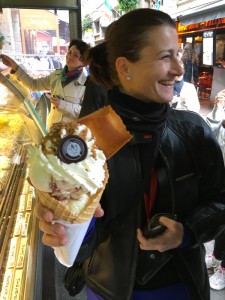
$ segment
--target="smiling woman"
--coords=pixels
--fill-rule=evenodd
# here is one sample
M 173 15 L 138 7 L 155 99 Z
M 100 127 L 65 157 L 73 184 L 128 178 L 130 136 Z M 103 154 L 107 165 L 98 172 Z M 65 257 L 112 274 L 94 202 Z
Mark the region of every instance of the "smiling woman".
M 137 300 L 144 299 L 189 300 L 193 299 L 210 300 L 210 293 L 208 275 L 205 263 L 205 253 L 203 243 L 212 239 L 225 229 L 225 179 L 222 154 L 212 132 L 203 119 L 197 113 L 171 109 L 169 103 L 173 97 L 173 87 L 176 76 L 183 75 L 183 70 L 179 60 L 178 39 L 175 24 L 169 15 L 158 10 L 148 9 L 137 9 L 121 16 L 112 27 L 106 42 L 89 49 L 84 58 L 89 62 L 91 80 L 109 89 L 104 105 L 109 104 L 121 118 L 127 130 L 133 134 L 133 139 L 108 160 L 109 180 L 100 202 L 102 209 L 98 208 L 94 214 L 100 218 L 93 219 L 77 257 L 76 262 L 84 261 L 84 278 L 86 283 L 88 300 L 98 299 L 127 299 Z M 50 223 L 52 218 L 45 220 L 46 209 L 39 204 L 36 208 L 37 215 L 41 220 L 41 228 L 44 232 L 44 244 L 56 247 L 66 243 L 66 234 L 57 237 L 54 225 Z M 156 225 L 164 228 L 153 237 L 145 237 L 143 231 L 152 219 L 158 216 Z M 96 100 L 90 92 L 85 104 L 92 110 Z M 177 218 L 169 218 L 171 215 Z
M 110 87 L 120 84 L 124 93 L 138 98 L 143 101 L 148 102 L 169 103 L 173 97 L 173 85 L 175 76 L 183 75 L 183 69 L 179 62 L 177 54 L 179 49 L 178 45 L 176 29 L 173 22 L 169 19 L 164 22 L 160 20 L 161 24 L 151 31 L 145 30 L 141 35 L 139 27 L 133 29 L 135 34 L 135 38 L 127 34 L 128 30 L 127 24 L 123 24 L 120 30 L 109 35 L 109 41 L 91 49 L 86 56 L 88 57 L 91 72 L 91 76 L 96 83 Z M 100 56 L 101 58 L 97 66 L 98 54 L 99 51 L 107 51 L 107 55 L 108 61 L 104 61 L 105 57 Z M 109 66 L 104 73 L 102 68 L 104 63 L 108 63 Z M 148 26 L 147 22 L 142 26 L 147 29 Z M 126 43 L 124 43 L 124 36 L 126 36 Z M 131 20 L 131 25 L 136 22 Z M 114 24 L 116 28 L 120 25 Z
M 87 77 L 83 70 L 83 62 L 81 61 L 81 57 L 89 47 L 89 45 L 80 39 L 74 39 L 70 42 L 66 56 L 66 64 L 63 69 L 57 69 L 47 76 L 39 78 L 33 78 L 25 71 L 23 67 L 19 65 L 11 58 L 5 55 L 0 56 L 4 64 L 11 68 L 11 76 L 21 82 L 32 91 L 43 91 L 50 90 L 51 92 L 50 98 L 51 104 L 51 109 L 48 118 L 48 129 L 50 129 L 53 123 L 56 123 L 62 121 L 67 122 L 75 118 L 78 118 L 80 112 L 85 90 L 85 84 Z

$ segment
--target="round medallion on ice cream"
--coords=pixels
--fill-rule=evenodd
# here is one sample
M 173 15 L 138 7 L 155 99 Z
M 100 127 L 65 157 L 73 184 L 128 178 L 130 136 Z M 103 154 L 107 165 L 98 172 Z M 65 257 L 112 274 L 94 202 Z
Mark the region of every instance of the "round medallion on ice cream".
M 78 136 L 74 135 L 70 135 L 65 137 L 64 137 L 61 142 L 58 149 L 58 155 L 60 159 L 61 160 L 67 164 L 80 162 L 81 161 L 85 159 L 87 155 L 87 145 L 85 141 L 81 138 Z

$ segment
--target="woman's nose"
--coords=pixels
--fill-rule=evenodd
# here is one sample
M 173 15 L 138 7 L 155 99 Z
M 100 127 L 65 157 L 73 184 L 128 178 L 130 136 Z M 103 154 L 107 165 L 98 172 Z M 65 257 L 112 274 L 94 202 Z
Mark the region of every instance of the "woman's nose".
M 184 73 L 184 68 L 178 60 L 176 66 L 177 76 L 182 76 Z

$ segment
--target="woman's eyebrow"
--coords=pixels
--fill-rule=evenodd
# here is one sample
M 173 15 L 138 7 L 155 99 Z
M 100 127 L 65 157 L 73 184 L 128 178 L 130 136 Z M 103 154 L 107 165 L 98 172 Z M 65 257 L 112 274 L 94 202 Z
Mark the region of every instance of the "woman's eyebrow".
M 70 49 L 69 52 L 73 54 L 80 55 L 80 53 L 71 51 Z

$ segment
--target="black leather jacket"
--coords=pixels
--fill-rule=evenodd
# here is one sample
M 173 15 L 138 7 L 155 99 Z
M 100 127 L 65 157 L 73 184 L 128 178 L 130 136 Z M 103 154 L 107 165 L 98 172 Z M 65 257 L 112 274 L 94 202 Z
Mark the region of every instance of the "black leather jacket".
M 158 185 L 156 202 L 153 213 L 177 213 L 178 221 L 182 223 L 186 229 L 190 238 L 189 246 L 182 249 L 178 248 L 164 253 L 160 253 L 156 251 L 146 251 L 146 262 L 151 270 L 149 279 L 170 261 L 170 267 L 166 268 L 167 278 L 174 277 L 175 271 L 180 280 L 187 284 L 191 299 L 209 300 L 209 287 L 207 270 L 205 264 L 205 252 L 203 243 L 213 239 L 225 229 L 225 177 L 224 166 L 221 151 L 209 127 L 200 116 L 192 112 L 172 110 L 167 120 L 161 141 L 159 155 L 155 167 L 158 179 Z M 137 262 L 139 247 L 136 235 L 137 228 L 141 226 L 141 220 L 143 197 L 141 178 L 139 150 L 140 144 L 130 142 L 108 161 L 110 178 L 103 196 L 101 200 L 101 204 L 105 212 L 104 217 L 98 219 L 93 236 L 80 250 L 77 261 L 90 256 L 86 261 L 85 268 L 85 279 L 88 286 L 105 300 L 125 300 L 132 299 L 132 291 L 135 283 Z

